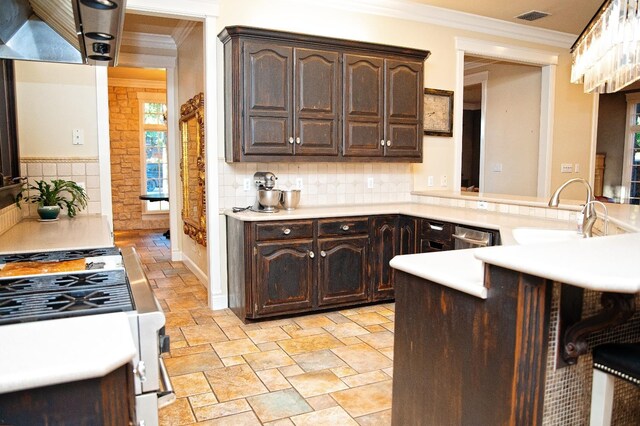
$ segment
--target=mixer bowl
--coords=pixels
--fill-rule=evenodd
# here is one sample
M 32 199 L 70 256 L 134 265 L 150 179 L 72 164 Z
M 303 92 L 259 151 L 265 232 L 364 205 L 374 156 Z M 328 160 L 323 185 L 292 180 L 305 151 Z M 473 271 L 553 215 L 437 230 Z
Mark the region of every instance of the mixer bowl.
M 291 210 L 295 210 L 300 200 L 300 196 L 301 190 L 285 190 L 281 192 L 280 202 L 284 209 L 289 211 Z
M 281 190 L 274 189 L 268 190 L 260 189 L 262 190 L 258 190 L 258 202 L 267 210 L 272 210 L 279 205 L 281 194 Z

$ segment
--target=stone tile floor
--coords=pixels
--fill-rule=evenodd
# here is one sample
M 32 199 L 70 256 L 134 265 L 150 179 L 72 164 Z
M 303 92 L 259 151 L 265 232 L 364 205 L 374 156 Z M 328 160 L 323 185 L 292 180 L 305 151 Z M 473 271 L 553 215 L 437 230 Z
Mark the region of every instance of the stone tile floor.
M 165 312 L 167 322 L 166 329 L 171 339 L 171 353 L 165 356 L 165 362 L 177 396 L 176 402 L 160 410 L 160 425 L 298 425 L 390 425 L 394 313 L 394 304 L 382 304 L 310 315 L 245 324 L 228 309 L 212 311 L 208 308 L 206 289 L 182 263 L 170 261 L 169 241 L 162 236 L 162 231 L 124 231 L 115 233 L 116 243 L 120 247 L 133 245 L 139 253 L 151 285 Z

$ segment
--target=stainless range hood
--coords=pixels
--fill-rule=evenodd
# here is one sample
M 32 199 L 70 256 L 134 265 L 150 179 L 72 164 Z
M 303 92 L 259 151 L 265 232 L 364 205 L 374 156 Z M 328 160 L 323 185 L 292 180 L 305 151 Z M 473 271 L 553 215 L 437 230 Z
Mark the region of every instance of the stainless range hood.
M 117 62 L 126 4 L 126 0 L 2 0 L 0 11 L 0 58 L 12 59 L 114 66 Z

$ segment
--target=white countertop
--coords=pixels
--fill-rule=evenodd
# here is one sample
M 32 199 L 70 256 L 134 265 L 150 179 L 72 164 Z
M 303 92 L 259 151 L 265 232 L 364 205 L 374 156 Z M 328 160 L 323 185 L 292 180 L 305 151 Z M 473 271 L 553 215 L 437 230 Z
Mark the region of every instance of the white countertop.
M 106 217 L 99 215 L 79 215 L 73 218 L 61 215 L 59 221 L 45 222 L 32 218 L 25 219 L 8 230 L 0 236 L 0 254 L 40 251 L 49 251 L 67 249 L 84 249 L 113 246 L 113 237 Z
M 0 328 L 0 394 L 15 391 L 92 378 L 101 377 L 132 360 L 136 352 L 128 319 L 125 313 L 106 314 L 6 325 Z

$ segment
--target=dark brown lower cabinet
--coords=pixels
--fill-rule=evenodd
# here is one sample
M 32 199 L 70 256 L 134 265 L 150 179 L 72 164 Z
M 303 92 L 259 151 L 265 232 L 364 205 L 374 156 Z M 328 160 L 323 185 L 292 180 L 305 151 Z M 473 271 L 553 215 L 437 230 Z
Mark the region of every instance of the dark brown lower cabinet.
M 317 240 L 320 257 L 318 261 L 318 306 L 342 305 L 348 303 L 367 302 L 369 297 L 367 273 L 369 236 L 342 238 L 330 238 Z
M 371 219 L 371 228 L 370 232 L 372 241 L 371 269 L 372 273 L 371 276 L 372 296 L 373 300 L 377 300 L 394 297 L 394 271 L 389 265 L 390 260 L 399 252 L 399 240 L 398 223 L 399 219 L 397 215 L 388 215 L 386 216 L 378 216 Z
M 132 369 L 128 363 L 103 377 L 53 385 L 3 394 L 0 395 L 0 424 L 5 425 L 94 425 L 117 426 L 132 424 L 135 418 L 135 405 L 133 384 Z
M 256 299 L 254 310 L 256 314 L 263 315 L 283 313 L 308 309 L 312 308 L 313 268 L 313 259 L 309 256 L 313 249 L 313 241 L 308 239 L 303 241 L 293 241 L 258 243 L 255 260 L 257 281 L 255 289 Z

